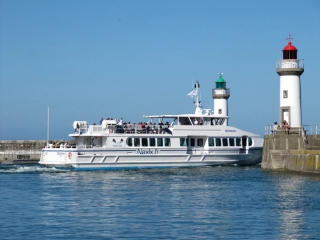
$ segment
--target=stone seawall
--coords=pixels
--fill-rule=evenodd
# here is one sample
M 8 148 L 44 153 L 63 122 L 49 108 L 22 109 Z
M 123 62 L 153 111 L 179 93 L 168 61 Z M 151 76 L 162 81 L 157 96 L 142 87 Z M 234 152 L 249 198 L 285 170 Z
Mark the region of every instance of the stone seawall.
M 37 163 L 40 159 L 41 153 L 41 149 L 45 147 L 48 141 L 44 140 L 11 140 L 13 141 L 7 140 L 1 140 L 0 143 L 0 163 L 5 164 L 16 164 Z M 63 142 L 67 141 L 70 142 L 70 140 L 54 140 L 54 142 Z
M 311 173 L 320 174 L 320 135 L 305 135 L 305 133 L 301 131 L 293 131 L 287 135 L 284 132 L 278 131 L 276 136 L 268 135 L 264 136 L 264 142 L 262 163 L 261 165 L 262 169 L 267 170 L 287 171 L 301 173 Z

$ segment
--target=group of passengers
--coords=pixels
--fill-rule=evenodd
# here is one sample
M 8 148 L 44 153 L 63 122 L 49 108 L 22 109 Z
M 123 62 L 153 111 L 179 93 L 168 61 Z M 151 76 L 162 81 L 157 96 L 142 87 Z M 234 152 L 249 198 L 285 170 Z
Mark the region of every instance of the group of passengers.
M 56 142 L 50 141 L 48 145 L 49 148 L 70 148 L 75 147 L 75 144 L 70 144 L 67 142 Z
M 189 118 L 186 118 L 183 124 L 184 125 L 192 125 L 190 124 L 197 125 L 202 125 L 204 124 L 203 119 L 204 118 L 200 118 L 199 120 L 196 118 L 195 117 L 193 121 L 191 120 L 193 122 L 190 122 Z
M 143 133 L 162 133 L 166 132 L 164 130 L 165 128 L 169 128 L 170 124 L 169 122 L 162 123 L 164 122 L 160 121 L 158 125 L 156 123 L 146 122 L 133 123 L 129 122 L 123 122 L 123 118 L 120 118 L 119 122 L 118 120 L 117 123 L 117 129 L 114 131 L 121 133 L 122 131 L 126 133 L 136 133 L 134 132 Z M 106 118 L 105 120 L 115 120 L 117 119 L 110 118 Z M 100 123 L 101 126 L 104 119 L 101 118 Z
M 128 133 L 132 133 L 136 132 L 141 133 L 164 133 L 164 129 L 169 127 L 171 123 L 167 122 L 165 124 L 160 121 L 160 122 L 157 126 L 156 123 L 139 122 L 138 124 L 129 122 L 128 123 L 124 122 L 123 125 L 124 132 Z

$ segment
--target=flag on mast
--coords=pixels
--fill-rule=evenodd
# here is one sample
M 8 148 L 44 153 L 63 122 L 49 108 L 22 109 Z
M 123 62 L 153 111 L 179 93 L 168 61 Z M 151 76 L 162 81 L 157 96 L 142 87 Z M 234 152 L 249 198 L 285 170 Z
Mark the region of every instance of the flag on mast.
M 194 89 L 188 94 L 186 95 L 189 96 L 192 98 L 196 96 L 197 96 L 198 92 L 198 89 Z

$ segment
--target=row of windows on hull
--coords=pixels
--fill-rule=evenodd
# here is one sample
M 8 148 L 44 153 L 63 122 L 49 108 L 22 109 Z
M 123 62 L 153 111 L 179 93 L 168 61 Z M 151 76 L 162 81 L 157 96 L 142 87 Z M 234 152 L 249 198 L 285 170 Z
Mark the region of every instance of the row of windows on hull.
M 139 146 L 146 147 L 167 147 L 171 146 L 171 139 L 169 138 L 127 138 L 126 143 L 127 146 L 132 147 L 141 147 Z M 213 147 L 233 147 L 237 146 L 239 147 L 248 146 L 252 146 L 253 142 L 251 138 L 250 137 L 246 138 L 215 138 L 209 137 L 208 140 L 208 146 Z M 180 146 L 182 147 L 186 146 L 191 147 L 203 147 L 204 145 L 204 139 L 202 138 L 180 138 Z

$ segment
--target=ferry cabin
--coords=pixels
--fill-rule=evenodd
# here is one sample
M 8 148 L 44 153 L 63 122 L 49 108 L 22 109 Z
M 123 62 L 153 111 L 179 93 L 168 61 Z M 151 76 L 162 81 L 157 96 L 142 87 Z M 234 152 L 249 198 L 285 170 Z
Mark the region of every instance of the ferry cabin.
M 150 118 L 147 125 L 134 125 L 130 124 L 118 125 L 115 120 L 104 120 L 101 125 L 92 125 L 88 126 L 86 122 L 76 121 L 74 125 L 78 124 L 79 129 L 76 129 L 76 133 L 68 135 L 75 138 L 77 149 L 108 149 L 108 154 L 133 154 L 144 155 L 173 154 L 195 154 L 232 153 L 236 154 L 243 153 L 248 153 L 248 149 L 257 147 L 261 145 L 261 140 L 258 135 L 252 134 L 233 127 L 223 126 L 224 121 L 228 117 L 214 117 L 211 115 L 206 116 L 192 115 L 176 115 L 144 116 Z M 163 124 L 164 119 L 169 119 L 173 120 L 171 123 Z M 152 123 L 154 118 L 159 118 L 159 124 Z M 195 121 L 198 121 L 198 125 L 195 125 Z

